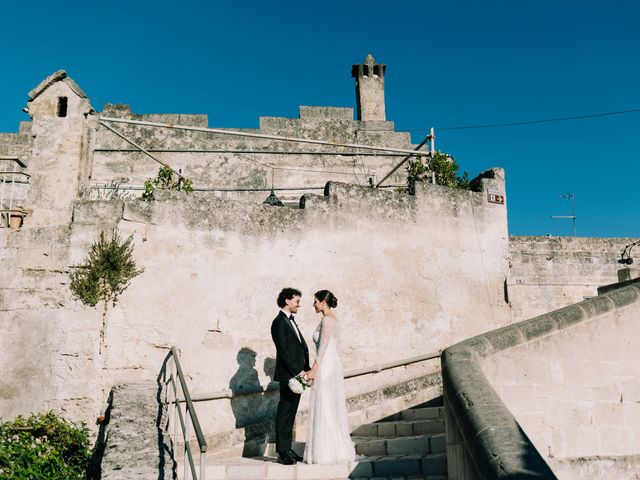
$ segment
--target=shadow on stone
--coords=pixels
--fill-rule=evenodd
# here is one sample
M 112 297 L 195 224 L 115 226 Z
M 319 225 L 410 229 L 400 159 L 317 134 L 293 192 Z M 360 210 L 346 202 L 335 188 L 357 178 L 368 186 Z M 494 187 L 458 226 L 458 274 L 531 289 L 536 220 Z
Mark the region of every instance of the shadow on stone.
M 157 443 L 158 445 L 158 479 L 162 480 L 166 478 L 175 478 L 176 466 L 172 441 L 168 432 L 169 424 L 168 406 L 163 402 L 163 386 L 161 382 L 158 382 L 158 387 L 156 397 L 158 408 L 156 423 L 158 431 Z M 168 465 L 171 471 L 170 476 L 166 476 L 165 470 Z
M 236 422 L 235 427 L 245 429 L 245 438 L 242 456 L 246 457 L 260 455 L 266 446 L 268 434 L 264 425 L 264 410 L 263 399 L 264 393 L 261 387 L 256 367 L 256 352 L 249 348 L 242 347 L 237 355 L 238 369 L 230 380 L 229 387 L 233 394 L 231 401 L 231 406 Z
M 112 392 L 110 392 L 107 402 L 107 406 L 104 417 L 100 423 L 98 434 L 87 468 L 87 480 L 99 480 L 101 477 L 101 463 L 105 447 L 106 435 L 106 428 L 109 422 L 112 402 Z

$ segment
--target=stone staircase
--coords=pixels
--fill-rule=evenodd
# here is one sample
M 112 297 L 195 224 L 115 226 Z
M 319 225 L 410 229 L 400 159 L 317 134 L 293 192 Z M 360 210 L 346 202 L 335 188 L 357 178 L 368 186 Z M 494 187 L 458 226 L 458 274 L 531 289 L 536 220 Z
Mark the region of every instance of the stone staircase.
M 399 412 L 376 422 L 359 426 L 352 435 L 357 455 L 355 462 L 331 465 L 310 465 L 299 463 L 293 466 L 286 466 L 277 463 L 273 444 L 269 444 L 264 456 L 248 458 L 207 459 L 206 480 L 339 480 L 347 479 L 360 480 L 447 480 L 446 444 L 444 431 L 444 413 L 440 398 Z M 293 448 L 302 454 L 305 445 L 301 443 L 296 443 Z M 183 478 L 180 466 L 177 478 Z

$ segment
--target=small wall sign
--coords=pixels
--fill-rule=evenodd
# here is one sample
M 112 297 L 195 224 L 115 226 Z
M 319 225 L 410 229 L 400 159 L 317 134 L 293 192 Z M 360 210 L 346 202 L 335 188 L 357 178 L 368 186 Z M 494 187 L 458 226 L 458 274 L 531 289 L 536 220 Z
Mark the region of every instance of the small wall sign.
M 488 196 L 488 202 L 497 204 L 504 205 L 505 201 L 505 197 L 504 193 L 492 190 L 487 190 Z

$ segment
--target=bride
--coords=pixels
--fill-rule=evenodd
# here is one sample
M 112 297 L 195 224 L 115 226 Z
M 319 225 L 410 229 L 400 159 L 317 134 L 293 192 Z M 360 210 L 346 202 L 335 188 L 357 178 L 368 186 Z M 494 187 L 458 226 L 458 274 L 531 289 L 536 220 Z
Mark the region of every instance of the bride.
M 332 464 L 353 461 L 355 457 L 355 450 L 351 440 L 347 421 L 343 371 L 339 355 L 339 323 L 332 310 L 337 307 L 337 298 L 329 290 L 321 290 L 315 293 L 313 305 L 317 314 L 321 312 L 324 316 L 313 335 L 317 350 L 316 359 L 310 371 L 306 374 L 307 378 L 314 381 L 310 397 L 308 437 L 304 453 L 304 462 L 314 464 Z

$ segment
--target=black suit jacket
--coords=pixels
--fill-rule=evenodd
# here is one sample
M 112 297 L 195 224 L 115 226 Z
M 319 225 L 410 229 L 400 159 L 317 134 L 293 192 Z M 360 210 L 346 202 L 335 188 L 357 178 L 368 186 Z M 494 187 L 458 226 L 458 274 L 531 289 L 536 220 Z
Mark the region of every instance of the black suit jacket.
M 310 370 L 308 348 L 304 339 L 300 333 L 301 342 L 299 341 L 292 325 L 284 313 L 280 311 L 277 317 L 273 320 L 271 328 L 271 335 L 276 347 L 276 365 L 275 369 L 274 380 L 281 382 L 288 382 L 293 377 L 302 371 Z

